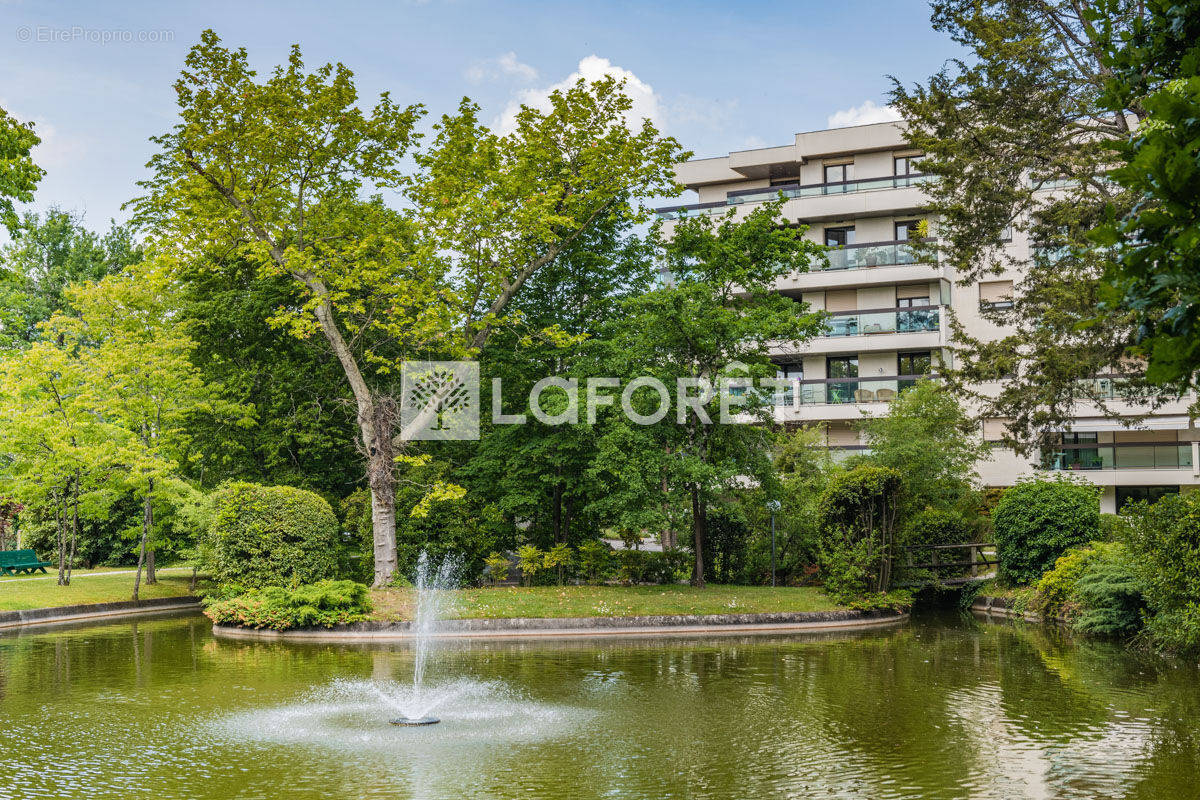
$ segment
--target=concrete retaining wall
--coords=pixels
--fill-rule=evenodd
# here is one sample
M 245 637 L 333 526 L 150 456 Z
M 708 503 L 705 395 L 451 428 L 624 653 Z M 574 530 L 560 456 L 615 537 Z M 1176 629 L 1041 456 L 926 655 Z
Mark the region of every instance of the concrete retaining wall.
M 786 613 L 609 617 L 478 619 L 442 620 L 433 636 L 440 638 L 570 637 L 658 635 L 733 634 L 846 629 L 897 624 L 908 619 L 907 612 L 877 611 L 798 612 Z M 215 625 L 212 632 L 219 637 L 249 639 L 311 641 L 357 641 L 408 640 L 413 636 L 409 622 L 363 622 L 329 629 L 317 628 L 276 631 L 235 626 Z
M 168 598 L 158 598 L 135 601 L 126 601 L 0 612 L 0 629 L 52 623 L 131 616 L 175 610 L 200 608 L 200 598 L 190 596 Z

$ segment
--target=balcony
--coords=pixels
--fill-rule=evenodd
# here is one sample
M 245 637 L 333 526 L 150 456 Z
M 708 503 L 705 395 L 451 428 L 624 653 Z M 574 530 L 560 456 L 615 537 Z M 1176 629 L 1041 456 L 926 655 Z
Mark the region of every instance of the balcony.
M 912 174 L 908 175 L 861 179 L 843 182 L 802 185 L 796 184 L 786 184 L 763 188 L 733 191 L 727 193 L 727 202 L 731 205 L 762 202 L 772 200 L 782 194 L 785 199 L 791 199 L 913 187 L 932 179 L 932 175 Z
M 831 312 L 826 324 L 826 331 L 823 335 L 827 337 L 842 337 L 879 334 L 913 333 L 935 331 L 940 330 L 940 306 L 933 305 L 899 309 L 871 310 L 844 312 Z
M 865 269 L 879 267 L 908 265 L 922 262 L 931 263 L 929 259 L 918 258 L 909 242 L 881 242 L 851 245 L 826 251 L 828 266 L 821 267 L 822 270 L 846 270 Z
M 1165 444 L 1131 444 L 1091 445 L 1064 445 L 1059 448 L 1042 451 L 1042 470 L 1077 470 L 1082 471 L 1124 469 L 1185 469 L 1193 466 L 1191 443 Z
M 675 206 L 656 209 L 656 215 L 661 219 L 673 219 L 700 214 L 712 214 L 731 206 L 769 201 L 777 198 L 781 195 L 786 199 L 805 198 L 907 188 L 932 180 L 936 176 L 920 174 L 870 178 L 844 182 L 803 185 L 797 184 L 785 184 L 763 188 L 729 191 L 724 201 Z
M 881 378 L 830 378 L 793 381 L 788 390 L 775 392 L 773 405 L 780 407 L 857 404 L 862 403 L 892 402 L 901 392 L 924 379 L 934 379 L 937 375 L 907 375 Z

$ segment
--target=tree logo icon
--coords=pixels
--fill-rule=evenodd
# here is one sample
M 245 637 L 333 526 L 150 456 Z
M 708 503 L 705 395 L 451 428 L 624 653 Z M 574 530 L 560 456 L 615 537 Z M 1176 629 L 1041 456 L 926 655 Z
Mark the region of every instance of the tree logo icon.
M 402 367 L 401 426 L 401 438 L 405 440 L 471 440 L 479 438 L 479 367 L 477 362 L 459 361 L 405 361 Z

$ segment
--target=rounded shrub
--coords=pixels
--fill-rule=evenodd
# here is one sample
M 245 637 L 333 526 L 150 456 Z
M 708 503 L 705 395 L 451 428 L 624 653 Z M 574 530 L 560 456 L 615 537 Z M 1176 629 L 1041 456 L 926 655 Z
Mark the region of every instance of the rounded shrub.
M 313 492 L 285 486 L 265 486 L 248 483 L 231 483 L 214 492 L 212 521 L 206 537 L 208 568 L 218 584 L 231 584 L 249 588 L 277 585 L 306 584 L 338 576 L 339 527 L 332 509 L 324 499 Z
M 1053 568 L 1055 561 L 1070 548 L 1086 544 L 1098 536 L 1100 520 L 1098 491 L 1096 487 L 1057 477 L 1051 480 L 1041 479 L 1021 481 L 1003 493 L 992 515 L 1000 577 L 1011 583 L 1030 584 L 1039 580 L 1042 574 Z

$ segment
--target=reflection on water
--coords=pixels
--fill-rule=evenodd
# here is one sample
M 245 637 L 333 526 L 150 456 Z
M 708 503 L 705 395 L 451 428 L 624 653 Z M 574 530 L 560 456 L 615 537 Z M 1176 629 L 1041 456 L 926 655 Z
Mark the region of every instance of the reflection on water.
M 386 723 L 405 702 L 415 654 L 404 645 L 280 644 L 213 640 L 203 617 L 190 617 L 0 636 L 0 797 L 197 798 L 341 797 L 708 798 L 810 797 L 833 798 L 1194 797 L 1200 760 L 1200 685 L 1196 668 L 1134 655 L 1117 648 L 1018 624 L 984 624 L 969 618 L 928 616 L 898 629 L 814 636 L 540 642 L 528 640 L 448 644 L 428 667 L 441 725 L 417 729 L 395 728 Z

